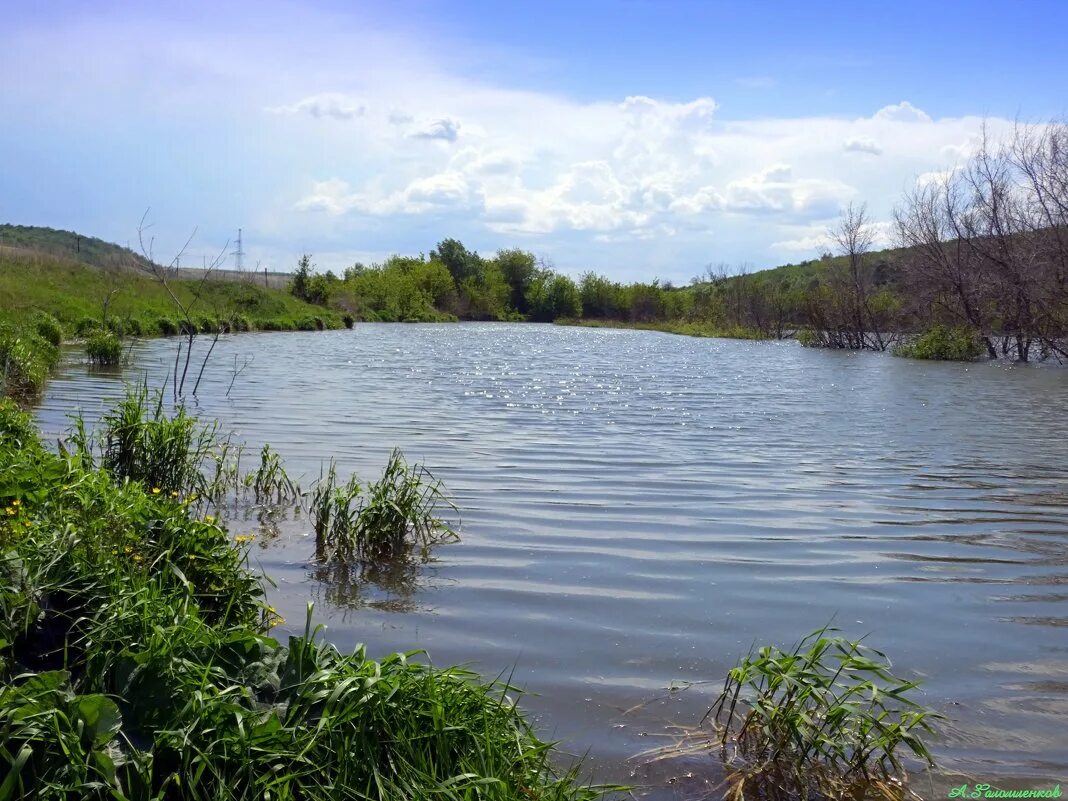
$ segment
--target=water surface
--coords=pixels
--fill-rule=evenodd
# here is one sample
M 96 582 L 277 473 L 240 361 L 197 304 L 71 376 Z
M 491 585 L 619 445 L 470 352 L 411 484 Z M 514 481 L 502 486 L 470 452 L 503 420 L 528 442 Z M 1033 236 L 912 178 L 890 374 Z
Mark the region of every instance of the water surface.
M 956 772 L 994 784 L 1068 782 L 1068 373 L 1058 369 L 914 362 L 879 354 L 812 351 L 790 343 L 695 339 L 648 332 L 505 324 L 363 325 L 347 332 L 233 335 L 219 341 L 195 407 L 254 448 L 268 441 L 308 483 L 332 455 L 342 471 L 374 477 L 396 444 L 443 479 L 462 513 L 462 543 L 438 548 L 435 563 L 348 586 L 319 582 L 307 562 L 311 547 L 302 522 L 288 523 L 275 541 L 258 541 L 251 553 L 277 583 L 271 598 L 296 632 L 310 598 L 339 648 L 365 643 L 372 655 L 424 647 L 438 664 L 466 663 L 489 677 L 507 673 L 535 694 L 524 701 L 546 733 L 575 753 L 588 752 L 595 779 L 652 782 L 666 798 L 702 777 L 662 785 L 695 765 L 644 767 L 628 757 L 659 744 L 671 725 L 695 723 L 716 690 L 710 683 L 668 695 L 671 682 L 717 682 L 753 642 L 787 644 L 828 621 L 886 651 L 902 674 L 925 678 L 925 702 L 951 717 L 933 748 L 945 772 L 917 786 L 923 796 L 941 796 Z M 90 370 L 75 359 L 49 386 L 38 413 L 44 429 L 57 436 L 74 406 L 92 418 L 123 390 L 119 377 Z M 156 386 L 169 375 L 175 342 L 157 339 L 136 345 L 128 380 L 145 371 Z M 234 368 L 252 359 L 226 395 Z

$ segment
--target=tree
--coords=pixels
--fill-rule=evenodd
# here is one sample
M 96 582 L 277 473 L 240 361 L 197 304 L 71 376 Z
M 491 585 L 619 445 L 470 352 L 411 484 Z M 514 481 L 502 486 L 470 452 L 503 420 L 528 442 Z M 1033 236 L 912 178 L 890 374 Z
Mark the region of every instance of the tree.
M 529 289 L 535 278 L 537 269 L 535 256 L 531 253 L 519 249 L 499 250 L 495 260 L 509 288 L 509 294 L 508 301 L 512 309 L 522 314 L 527 314 L 529 310 L 527 295 Z
M 431 253 L 430 258 L 441 262 L 449 271 L 458 287 L 468 279 L 473 278 L 479 280 L 481 276 L 483 263 L 481 258 L 476 252 L 468 251 L 464 245 L 457 240 L 449 238 L 441 241 Z

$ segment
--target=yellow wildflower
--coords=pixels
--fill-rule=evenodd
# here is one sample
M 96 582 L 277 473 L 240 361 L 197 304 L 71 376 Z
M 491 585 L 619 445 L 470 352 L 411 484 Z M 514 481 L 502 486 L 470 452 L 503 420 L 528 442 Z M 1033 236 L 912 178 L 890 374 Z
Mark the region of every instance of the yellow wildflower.
M 12 505 L 13 507 L 17 507 L 21 505 L 21 500 L 17 499 L 16 499 L 12 501 Z
M 4 511 L 10 516 L 16 514 L 16 509 L 13 507 L 9 507 Z
M 161 488 L 157 487 L 153 487 L 150 492 L 154 495 L 158 495 L 162 492 Z
M 170 496 L 174 498 L 177 498 L 179 495 L 180 494 L 176 491 L 171 491 Z
M 205 523 L 212 524 L 215 522 L 215 517 L 211 515 L 209 515 L 204 518 Z

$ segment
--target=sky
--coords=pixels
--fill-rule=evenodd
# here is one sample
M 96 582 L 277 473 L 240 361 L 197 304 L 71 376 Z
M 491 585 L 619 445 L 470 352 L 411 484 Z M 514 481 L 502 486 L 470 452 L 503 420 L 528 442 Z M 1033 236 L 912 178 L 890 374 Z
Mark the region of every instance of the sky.
M 240 226 L 247 265 L 287 271 L 307 252 L 322 271 L 428 251 L 448 236 L 487 256 L 507 246 L 528 249 L 559 270 L 576 276 L 590 269 L 618 280 L 688 280 L 712 265 L 758 268 L 813 258 L 828 246 L 826 232 L 847 203 L 867 203 L 883 244 L 892 244 L 891 211 L 906 190 L 960 164 L 974 150 L 983 125 L 996 140 L 1018 120 L 1036 122 L 1066 115 L 1068 2 L 1028 2 L 766 3 L 638 1 L 590 2 L 221 2 L 0 2 L 0 222 L 52 226 L 138 247 L 138 223 L 145 214 L 154 257 L 167 263 L 195 229 L 183 264 L 229 252 Z

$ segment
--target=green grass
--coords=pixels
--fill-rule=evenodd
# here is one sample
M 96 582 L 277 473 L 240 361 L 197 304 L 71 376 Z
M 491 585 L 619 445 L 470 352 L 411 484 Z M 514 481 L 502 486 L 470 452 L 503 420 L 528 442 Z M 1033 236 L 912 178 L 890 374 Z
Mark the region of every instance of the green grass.
M 150 475 L 132 464 L 142 457 L 147 400 L 135 391 L 130 408 L 113 411 L 108 429 L 134 432 L 127 443 L 112 443 L 113 452 L 135 455 L 99 464 L 78 441 L 54 454 L 41 446 L 28 415 L 0 400 L 0 798 L 83 799 L 146 801 L 220 800 L 419 799 L 510 801 L 591 799 L 601 792 L 581 786 L 572 771 L 556 772 L 554 748 L 539 739 L 517 706 L 513 689 L 457 668 L 434 669 L 416 652 L 371 659 L 362 648 L 344 654 L 323 641 L 309 614 L 303 633 L 283 643 L 272 636 L 278 614 L 264 603 L 263 587 L 234 538 L 184 490 L 190 483 L 182 470 Z M 190 423 L 172 432 L 178 452 L 197 453 Z
M 0 321 L 0 398 L 8 395 L 21 399 L 31 398 L 41 391 L 51 370 L 59 361 L 59 349 L 29 325 L 18 325 Z
M 768 338 L 756 330 L 739 326 L 727 327 L 718 326 L 711 323 L 679 321 L 669 322 L 655 322 L 643 323 L 611 320 L 591 319 L 561 318 L 554 322 L 559 325 L 599 328 L 616 328 L 655 331 L 693 337 L 741 339 L 750 340 L 757 340 Z
M 146 335 L 173 334 L 178 324 L 177 312 L 164 287 L 150 275 L 127 268 L 97 268 L 69 259 L 0 247 L 0 322 L 23 323 L 38 311 L 51 315 L 65 329 L 83 337 L 93 329 L 105 327 L 102 323 L 106 301 L 108 323 L 123 327 L 122 333 L 132 333 L 128 328 L 132 321 Z M 170 283 L 177 297 L 193 309 L 194 321 L 203 332 L 213 332 L 221 320 L 239 319 L 251 329 L 294 330 L 310 321 L 312 329 L 342 327 L 341 314 L 305 303 L 286 292 L 242 282 L 175 280 Z

